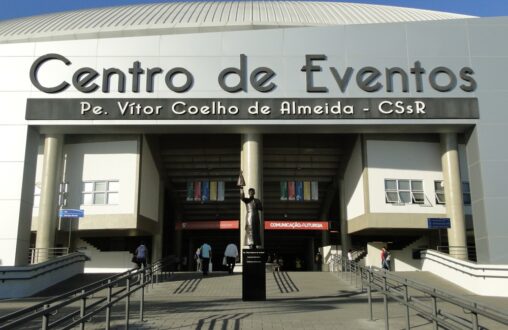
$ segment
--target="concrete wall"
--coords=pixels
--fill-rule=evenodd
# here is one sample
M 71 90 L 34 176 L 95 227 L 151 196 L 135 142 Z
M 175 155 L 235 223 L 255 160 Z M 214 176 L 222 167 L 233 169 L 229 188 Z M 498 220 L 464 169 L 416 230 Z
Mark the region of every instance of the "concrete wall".
M 508 266 L 504 265 L 483 264 L 479 264 L 467 261 L 458 260 L 447 255 L 436 251 L 428 250 L 422 254 L 422 271 L 428 271 L 447 280 L 453 279 L 453 283 L 462 287 L 467 290 L 471 291 L 476 294 L 481 295 L 501 297 L 508 297 Z
M 361 136 L 356 141 L 344 174 L 345 196 L 347 208 L 347 220 L 352 219 L 365 213 L 364 202 L 365 197 L 364 195 L 363 170 L 362 157 Z
M 75 243 L 78 252 L 84 253 L 86 255 L 90 258 L 84 265 L 84 273 L 120 273 L 133 268 L 137 265 L 131 261 L 133 254 L 128 251 L 101 251 L 81 239 L 77 239 Z
M 83 273 L 85 261 L 83 255 L 77 254 L 73 254 L 66 256 L 57 258 L 40 264 L 21 267 L 0 267 L 0 299 L 17 298 L 23 298 L 28 297 L 76 275 Z
M 441 213 L 445 216 L 446 210 L 445 205 L 440 205 L 435 203 L 435 198 L 434 181 L 443 180 L 441 161 L 440 143 L 436 143 L 382 140 L 366 140 L 369 180 L 370 202 L 370 211 L 373 213 Z M 423 181 L 424 191 L 426 198 L 425 204 L 400 204 L 386 203 L 385 196 L 385 179 L 410 179 Z
M 73 209 L 83 209 L 86 217 L 75 221 L 75 225 L 80 229 L 136 228 L 138 160 L 138 141 L 134 138 L 112 141 L 88 141 L 86 138 L 79 143 L 72 143 L 64 145 L 64 156 L 66 160 L 65 179 L 68 184 L 68 200 L 66 208 Z M 82 193 L 84 181 L 99 181 L 102 180 L 110 180 L 119 181 L 119 204 L 109 205 L 83 205 Z M 32 226 L 32 231 L 37 230 L 37 222 L 38 208 L 34 208 Z M 36 178 L 40 178 L 42 167 L 38 165 Z M 41 164 L 43 155 L 38 154 L 39 164 Z
M 428 248 L 428 237 L 421 237 L 421 238 L 403 248 L 402 250 L 390 250 L 391 258 L 391 271 L 416 271 L 421 269 L 422 262 L 418 259 L 414 259 L 412 254 L 414 249 Z M 381 249 L 385 246 L 389 246 L 389 244 L 385 242 L 370 242 L 367 246 L 367 255 L 365 258 L 365 265 L 381 268 Z
M 139 212 L 142 215 L 154 221 L 159 221 L 159 207 L 161 202 L 160 191 L 160 176 L 151 151 L 146 141 L 146 137 L 142 139 L 141 158 L 141 172 L 139 194 L 140 201 Z

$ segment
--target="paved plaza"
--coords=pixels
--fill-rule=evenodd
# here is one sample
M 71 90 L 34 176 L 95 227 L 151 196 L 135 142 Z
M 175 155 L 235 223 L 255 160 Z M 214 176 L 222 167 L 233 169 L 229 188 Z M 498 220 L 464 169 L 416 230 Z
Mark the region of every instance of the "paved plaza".
M 384 325 L 382 296 L 374 293 L 374 321 L 368 321 L 368 312 L 367 297 L 347 276 L 341 277 L 333 273 L 319 272 L 282 272 L 280 273 L 267 273 L 267 301 L 259 302 L 242 302 L 241 297 L 241 274 L 229 275 L 222 273 L 215 273 L 208 277 L 203 277 L 197 273 L 177 273 L 167 282 L 158 284 L 146 294 L 145 322 L 133 320 L 130 328 L 140 329 L 295 329 L 382 329 Z M 391 302 L 389 308 L 391 329 L 405 329 L 404 311 L 401 305 Z M 416 329 L 432 329 L 431 323 L 412 312 L 411 319 L 411 326 Z M 133 316 L 137 319 L 138 313 L 138 304 L 132 307 Z M 120 319 L 112 323 L 118 328 L 122 328 Z
M 308 272 L 267 272 L 267 300 L 260 302 L 244 302 L 241 298 L 241 274 L 228 275 L 224 272 L 215 272 L 206 277 L 196 272 L 174 273 L 164 281 L 149 287 L 145 295 L 144 321 L 139 321 L 139 293 L 132 297 L 130 307 L 130 329 L 218 329 L 222 330 L 233 329 L 384 329 L 385 322 L 384 317 L 383 299 L 380 293 L 373 293 L 373 321 L 368 320 L 367 295 L 348 273 Z M 408 272 L 398 274 L 435 288 L 485 304 L 500 310 L 508 310 L 508 298 L 497 298 L 479 297 L 436 276 L 425 272 Z M 52 291 L 55 295 L 73 284 L 81 284 L 100 279 L 99 275 L 72 279 L 40 294 L 39 297 L 17 300 L 5 300 L 0 302 L 0 313 L 5 314 L 48 298 Z M 389 306 L 389 321 L 390 329 L 405 329 L 405 311 L 403 306 L 391 300 Z M 113 307 L 112 329 L 124 329 L 125 305 L 123 301 Z M 411 328 L 421 330 L 432 329 L 432 323 L 411 310 Z M 86 329 L 104 329 L 104 314 L 94 316 L 86 325 Z M 31 329 L 40 329 L 40 323 L 35 322 L 24 328 Z M 488 329 L 508 329 L 488 322 Z M 72 308 L 65 308 L 60 315 L 70 312 Z M 100 294 L 88 301 L 88 304 L 99 298 Z M 445 303 L 440 302 L 440 308 L 448 308 Z M 461 310 L 454 309 L 461 315 Z

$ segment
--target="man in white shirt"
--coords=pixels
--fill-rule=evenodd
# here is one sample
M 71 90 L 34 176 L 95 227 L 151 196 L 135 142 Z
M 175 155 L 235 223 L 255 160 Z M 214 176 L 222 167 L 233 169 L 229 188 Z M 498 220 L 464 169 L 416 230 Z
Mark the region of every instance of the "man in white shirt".
M 238 256 L 238 251 L 237 246 L 233 243 L 229 243 L 231 244 L 228 244 L 225 250 L 224 255 L 225 256 L 229 274 L 233 274 L 234 266 L 235 268 L 236 259 Z

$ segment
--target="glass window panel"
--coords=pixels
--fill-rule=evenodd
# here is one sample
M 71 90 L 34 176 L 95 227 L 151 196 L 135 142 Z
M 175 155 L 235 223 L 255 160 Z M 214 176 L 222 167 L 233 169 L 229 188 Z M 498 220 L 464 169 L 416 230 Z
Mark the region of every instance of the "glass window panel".
M 471 205 L 471 195 L 468 193 L 464 194 L 463 195 L 463 201 L 465 205 Z
M 398 182 L 398 186 L 400 190 L 410 190 L 409 180 L 399 180 Z
M 93 192 L 93 182 L 84 182 L 84 184 L 83 191 L 86 192 Z
M 470 191 L 470 187 L 469 182 L 462 182 L 462 189 L 463 193 L 469 193 Z
M 414 193 L 413 194 L 413 202 L 416 204 L 424 204 L 424 194 L 420 192 L 416 192 Z
M 95 182 L 95 191 L 98 192 L 102 192 L 106 191 L 107 182 L 103 181 L 97 181 L 99 182 Z
M 443 181 L 435 181 L 434 184 L 435 189 L 436 193 L 438 191 L 444 191 L 444 188 Z
M 399 192 L 400 201 L 405 204 L 407 204 L 411 203 L 411 196 L 410 192 Z
M 444 193 L 436 193 L 436 200 L 438 204 L 445 204 L 445 197 Z
M 83 204 L 88 205 L 94 204 L 93 203 L 93 194 L 89 193 L 85 193 L 84 195 L 83 193 Z
M 397 192 L 386 192 L 386 198 L 388 203 L 398 203 L 398 197 Z
M 419 180 L 417 181 L 411 181 L 411 189 L 414 191 L 423 191 L 423 182 Z
M 94 196 L 94 203 L 92 204 L 105 204 L 106 202 L 106 194 L 104 193 L 95 193 Z
M 34 203 L 33 207 L 38 208 L 40 204 L 40 197 L 41 196 L 38 195 L 34 196 Z
M 116 193 L 108 193 L 108 204 L 112 204 L 116 205 L 119 204 L 119 193 L 115 192 Z
M 395 190 L 397 189 L 396 180 L 385 180 L 385 190 Z
M 108 191 L 118 192 L 119 190 L 119 182 L 117 181 L 110 181 L 108 185 Z

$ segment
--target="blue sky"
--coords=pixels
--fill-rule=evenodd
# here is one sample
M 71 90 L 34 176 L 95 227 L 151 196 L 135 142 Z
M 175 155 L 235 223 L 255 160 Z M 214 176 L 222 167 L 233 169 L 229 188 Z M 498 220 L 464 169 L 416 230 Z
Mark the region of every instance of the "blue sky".
M 0 20 L 41 14 L 62 11 L 87 8 L 111 6 L 141 3 L 155 3 L 166 2 L 163 0 L 61 0 L 16 0 L 12 1 L 4 0 L 0 12 Z M 508 0 L 362 0 L 351 0 L 343 2 L 350 2 L 367 3 L 408 7 L 435 10 L 466 14 L 477 16 L 508 16 Z

